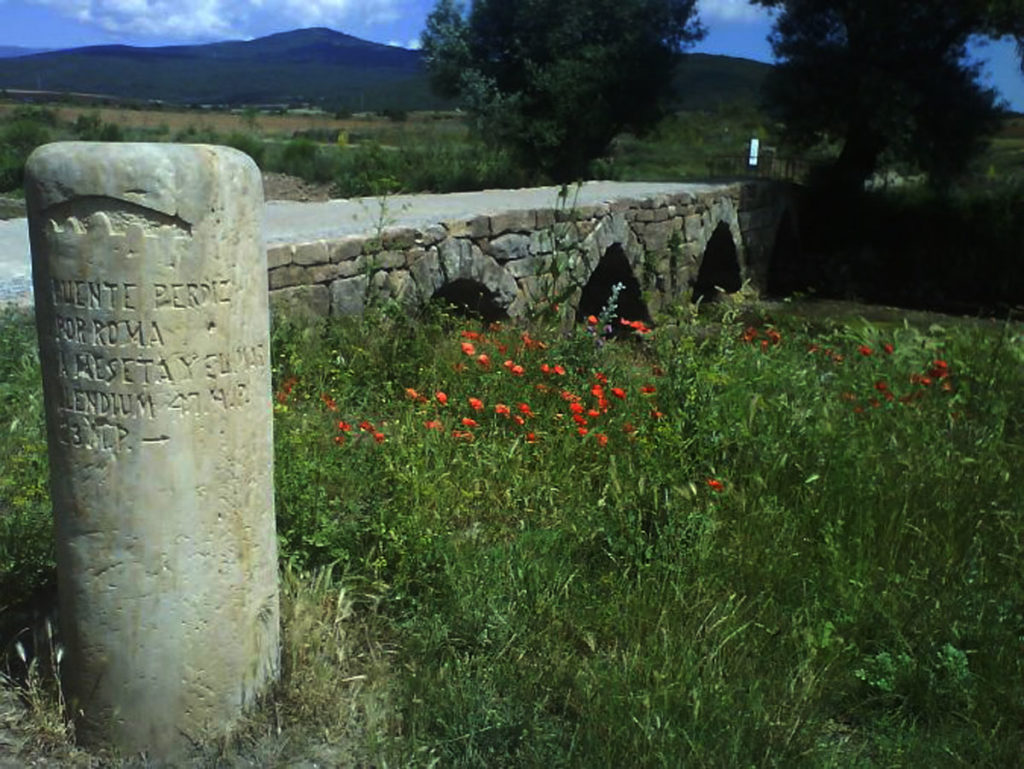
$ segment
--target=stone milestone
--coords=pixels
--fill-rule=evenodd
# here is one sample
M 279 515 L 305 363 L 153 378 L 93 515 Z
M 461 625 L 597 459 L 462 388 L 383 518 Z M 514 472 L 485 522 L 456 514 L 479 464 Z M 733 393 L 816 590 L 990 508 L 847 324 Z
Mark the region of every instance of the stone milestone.
M 35 302 L 47 422 L 63 639 L 67 652 L 61 671 L 81 739 L 159 758 L 176 755 L 193 743 L 224 734 L 277 673 L 279 646 L 276 541 L 274 522 L 267 268 L 262 233 L 263 200 L 259 171 L 248 157 L 228 147 L 75 143 L 44 145 L 28 159 L 26 179 Z

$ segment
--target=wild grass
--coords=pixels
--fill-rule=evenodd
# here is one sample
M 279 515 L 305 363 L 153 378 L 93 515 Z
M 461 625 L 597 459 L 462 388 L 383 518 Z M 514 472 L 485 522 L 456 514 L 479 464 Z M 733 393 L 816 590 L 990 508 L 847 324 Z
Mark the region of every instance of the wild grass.
M 285 604 L 284 682 L 233 751 L 281 760 L 334 746 L 331 761 L 347 756 L 390 766 L 835 766 L 1012 766 L 1024 748 L 1024 608 L 1024 328 L 1015 323 L 803 321 L 785 312 L 760 310 L 741 324 L 732 310 L 606 339 L 602 321 L 573 327 L 492 327 L 433 311 L 415 320 L 383 308 L 362 319 L 318 325 L 277 322 L 274 333 L 275 482 Z M 19 411 L 23 396 L 4 402 L 3 426 Z M 8 319 L 2 338 L 19 333 Z

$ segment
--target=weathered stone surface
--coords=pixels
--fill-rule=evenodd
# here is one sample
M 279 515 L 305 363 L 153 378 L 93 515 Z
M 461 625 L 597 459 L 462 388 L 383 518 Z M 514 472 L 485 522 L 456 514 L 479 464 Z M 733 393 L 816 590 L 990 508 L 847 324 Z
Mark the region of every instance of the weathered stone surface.
M 556 220 L 556 213 L 554 209 L 539 209 L 534 212 L 536 219 L 536 225 L 538 229 L 543 229 L 552 227 Z
M 386 229 L 383 233 L 381 238 L 382 246 L 385 250 L 398 251 L 410 248 L 416 242 L 418 234 L 415 229 L 407 227 L 395 227 Z
M 654 222 L 646 225 L 643 231 L 643 239 L 647 250 L 653 253 L 659 253 L 665 251 L 673 234 L 680 231 L 680 224 L 679 220 L 666 220 L 668 221 Z
M 529 256 L 525 258 L 509 262 L 504 265 L 504 269 L 515 279 L 517 279 L 550 271 L 553 259 L 550 254 L 545 255 Z
M 470 220 L 450 221 L 444 223 L 448 236 L 455 238 L 470 238 L 477 239 L 491 236 L 490 225 L 490 218 L 486 216 L 477 216 Z
M 328 245 L 330 262 L 335 263 L 343 262 L 357 258 L 363 251 L 366 242 L 366 238 L 362 236 L 350 236 L 331 241 Z
M 445 279 L 440 267 L 440 260 L 436 249 L 431 249 L 427 254 L 413 263 L 409 271 L 418 290 L 421 302 L 426 303 L 444 283 Z
M 269 271 L 269 289 L 274 290 L 304 284 L 310 282 L 310 275 L 306 268 L 294 264 L 290 264 L 284 267 L 280 267 Z
M 26 179 L 36 307 L 47 422 L 65 660 L 61 673 L 78 721 L 76 734 L 84 743 L 113 742 L 124 754 L 145 752 L 150 760 L 169 760 L 196 741 L 224 735 L 275 676 L 278 668 L 278 597 L 273 492 L 267 262 L 261 234 L 263 207 L 260 172 L 247 156 L 227 148 L 165 144 L 62 143 L 40 147 L 27 162 Z
M 496 238 L 489 243 L 486 252 L 500 263 L 522 259 L 530 255 L 530 235 L 509 233 Z
M 406 263 L 406 258 L 404 252 L 398 251 L 383 251 L 371 254 L 367 254 L 362 258 L 375 270 L 379 269 L 388 270 L 404 267 Z
M 307 266 L 327 263 L 330 259 L 328 248 L 328 244 L 323 240 L 298 244 L 294 247 L 293 262 L 298 265 Z
M 418 236 L 417 242 L 424 247 L 435 245 L 440 242 L 448 236 L 448 232 L 444 226 L 440 224 L 434 224 L 426 227 L 421 230 Z
M 335 316 L 350 316 L 361 315 L 365 308 L 368 285 L 368 279 L 364 274 L 355 277 L 335 280 L 330 285 L 330 315 Z
M 314 318 L 325 317 L 329 314 L 330 304 L 330 295 L 327 286 L 321 285 L 311 285 L 307 286 L 297 286 L 270 292 L 271 307 L 275 315 L 281 314 L 286 316 L 300 318 Z
M 511 211 L 491 216 L 490 231 L 492 236 L 496 236 L 511 232 L 528 233 L 536 227 L 536 216 L 534 211 Z
M 294 246 L 290 245 L 279 245 L 268 248 L 267 253 L 267 263 L 268 269 L 284 266 L 291 264 L 294 252 Z
M 534 254 L 542 254 L 551 253 L 554 249 L 554 235 L 550 229 L 536 231 L 530 234 L 530 240 L 528 250 Z
M 698 214 L 685 217 L 684 225 L 685 240 L 695 242 L 705 240 L 709 235 L 704 233 L 705 225 L 704 218 Z

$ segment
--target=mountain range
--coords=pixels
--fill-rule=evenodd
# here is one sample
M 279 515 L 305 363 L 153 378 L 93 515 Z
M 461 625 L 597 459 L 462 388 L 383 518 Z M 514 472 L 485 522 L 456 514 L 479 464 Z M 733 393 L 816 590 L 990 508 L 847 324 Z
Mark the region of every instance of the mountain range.
M 154 47 L 104 45 L 43 52 L 15 47 L 0 47 L 0 89 L 97 94 L 125 100 L 157 101 L 179 104 L 258 105 L 314 105 L 337 111 L 445 109 L 455 105 L 432 94 L 420 52 L 371 42 L 323 27 L 284 32 L 252 40 Z M 755 100 L 770 65 L 743 59 L 705 54 L 691 54 L 677 75 L 679 108 L 709 108 L 724 102 Z

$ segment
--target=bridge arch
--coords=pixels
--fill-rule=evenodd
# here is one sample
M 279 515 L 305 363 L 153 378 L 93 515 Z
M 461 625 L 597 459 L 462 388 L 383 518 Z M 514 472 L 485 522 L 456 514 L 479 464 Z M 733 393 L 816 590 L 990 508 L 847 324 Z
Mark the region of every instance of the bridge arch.
M 477 318 L 488 322 L 508 319 L 508 308 L 499 304 L 493 291 L 479 281 L 467 278 L 458 278 L 442 285 L 431 295 L 431 301 L 438 301 L 442 302 L 459 314 Z
M 621 243 L 613 242 L 608 247 L 583 287 L 576 312 L 576 320 L 581 321 L 589 315 L 599 316 L 608 305 L 615 285 L 621 284 L 622 288 L 618 294 L 615 316 L 631 320 L 642 320 L 647 323 L 651 322 L 650 313 L 644 300 L 640 284 L 627 257 L 625 249 Z
M 717 225 L 707 243 L 693 287 L 693 301 L 712 301 L 716 299 L 720 289 L 726 293 L 733 293 L 740 290 L 743 280 L 739 254 L 730 225 L 722 219 Z

